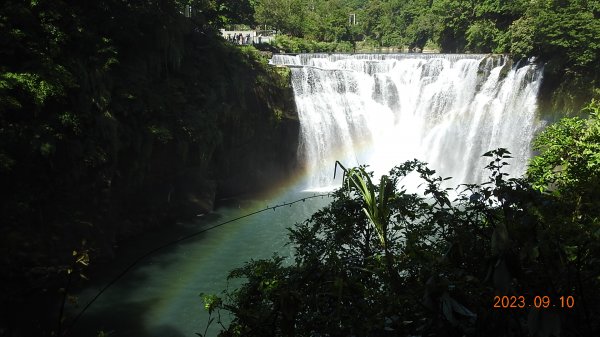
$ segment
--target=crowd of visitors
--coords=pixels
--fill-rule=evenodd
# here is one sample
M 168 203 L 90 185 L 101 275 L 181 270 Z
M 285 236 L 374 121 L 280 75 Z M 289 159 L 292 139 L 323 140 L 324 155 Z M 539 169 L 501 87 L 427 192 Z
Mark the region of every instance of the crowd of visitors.
M 244 45 L 257 43 L 261 43 L 261 35 L 260 35 L 256 38 L 252 38 L 250 34 L 242 35 L 244 34 L 240 33 L 238 34 L 227 34 L 227 38 L 226 36 L 227 41 L 231 42 L 235 44 Z

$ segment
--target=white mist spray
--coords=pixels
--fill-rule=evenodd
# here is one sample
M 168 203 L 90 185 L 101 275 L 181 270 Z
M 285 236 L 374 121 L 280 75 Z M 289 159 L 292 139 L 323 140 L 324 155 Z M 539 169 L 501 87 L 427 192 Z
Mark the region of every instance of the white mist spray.
M 307 189 L 326 189 L 339 186 L 339 182 L 333 182 L 332 172 L 336 159 L 348 166 L 367 164 L 378 176 L 406 160 L 416 158 L 426 162 L 442 176 L 452 176 L 454 184 L 481 182 L 486 173 L 482 169 L 487 162 L 480 155 L 487 151 L 501 146 L 510 150 L 514 157 L 508 170 L 512 177 L 525 172 L 527 160 L 531 154 L 530 144 L 534 134 L 540 125 L 536 117 L 536 103 L 542 70 L 532 62 L 521 66 L 512 66 L 509 59 L 501 56 L 471 55 L 409 54 L 363 54 L 353 55 L 301 54 L 296 56 L 274 55 L 271 63 L 291 66 L 293 87 L 301 125 L 301 139 L 299 153 L 309 172 Z

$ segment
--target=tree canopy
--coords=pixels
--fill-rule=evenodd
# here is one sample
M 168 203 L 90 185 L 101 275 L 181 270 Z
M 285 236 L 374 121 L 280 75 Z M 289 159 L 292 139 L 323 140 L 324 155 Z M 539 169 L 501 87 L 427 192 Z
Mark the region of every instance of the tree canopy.
M 413 52 L 428 51 L 438 51 L 444 53 L 508 53 L 517 61 L 523 58 L 534 60 L 544 64 L 544 79 L 541 91 L 541 104 L 546 111 L 557 110 L 575 114 L 583 104 L 593 96 L 593 91 L 600 80 L 600 6 L 600 0 L 513 0 L 343 0 L 280 0 L 274 1 L 258 0 L 254 3 L 256 23 L 269 26 L 291 37 L 279 38 L 283 42 L 274 46 L 283 52 L 348 52 L 347 44 L 352 45 L 352 51 L 371 51 L 383 48 Z
M 517 56 L 536 56 L 557 61 L 561 66 L 579 69 L 593 67 L 598 64 L 600 27 L 600 0 L 577 0 L 563 1 L 541 0 L 532 1 L 522 0 L 509 1 L 499 0 L 388 0 L 363 1 L 359 0 L 257 0 L 253 2 L 256 23 L 270 26 L 285 34 L 323 41 L 348 41 L 363 40 L 379 47 L 402 47 L 423 49 L 427 44 L 444 52 L 512 53 Z M 352 14 L 355 20 L 349 19 Z

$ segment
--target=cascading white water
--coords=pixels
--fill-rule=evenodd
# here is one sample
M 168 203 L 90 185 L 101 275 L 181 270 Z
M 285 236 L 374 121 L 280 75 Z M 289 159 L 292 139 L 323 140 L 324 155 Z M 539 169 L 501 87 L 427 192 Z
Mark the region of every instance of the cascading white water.
M 309 172 L 308 189 L 327 189 L 340 184 L 334 182 L 332 176 L 334 164 L 337 159 L 348 167 L 366 163 L 378 175 L 386 173 L 392 167 L 410 159 L 416 158 L 426 162 L 442 176 L 451 176 L 456 184 L 461 183 L 481 182 L 487 173 L 482 170 L 487 162 L 480 157 L 486 151 L 500 147 L 508 148 L 514 158 L 508 171 L 513 177 L 525 172 L 527 160 L 531 155 L 530 142 L 540 124 L 536 118 L 536 102 L 542 71 L 536 64 L 512 65 L 509 59 L 503 56 L 423 54 L 359 54 L 351 55 L 331 54 L 301 54 L 297 55 L 274 55 L 271 64 L 290 66 L 292 73 L 292 82 L 301 125 L 301 139 L 299 153 Z

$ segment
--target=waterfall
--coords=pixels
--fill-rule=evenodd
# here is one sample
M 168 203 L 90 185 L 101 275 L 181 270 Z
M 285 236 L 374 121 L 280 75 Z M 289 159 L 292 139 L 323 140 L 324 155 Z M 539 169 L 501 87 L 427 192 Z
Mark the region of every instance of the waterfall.
M 541 80 L 542 68 L 531 62 L 513 65 L 509 58 L 497 55 L 451 54 L 300 54 L 296 55 L 274 55 L 270 63 L 291 67 L 292 83 L 301 126 L 300 156 L 308 171 L 307 189 L 329 189 L 340 185 L 332 180 L 334 164 L 337 159 L 347 167 L 365 164 L 378 175 L 386 173 L 394 166 L 414 158 L 425 161 L 443 177 L 453 177 L 454 184 L 481 182 L 488 175 L 482 168 L 490 161 L 480 157 L 484 152 L 500 147 L 508 148 L 513 157 L 507 171 L 513 177 L 524 173 L 528 159 L 531 155 L 531 140 L 541 124 L 536 117 L 537 95 Z

